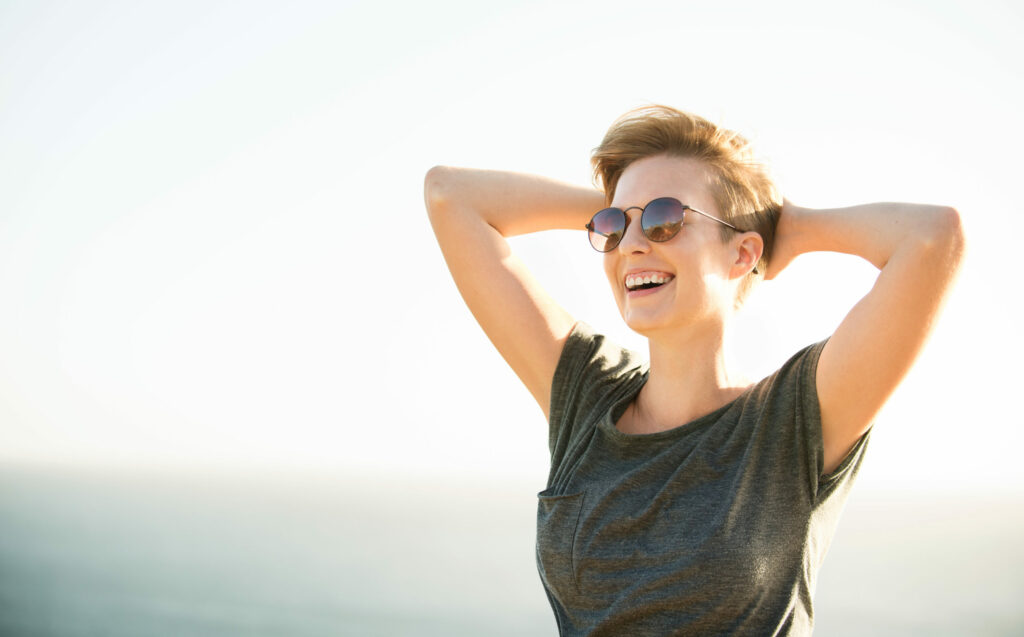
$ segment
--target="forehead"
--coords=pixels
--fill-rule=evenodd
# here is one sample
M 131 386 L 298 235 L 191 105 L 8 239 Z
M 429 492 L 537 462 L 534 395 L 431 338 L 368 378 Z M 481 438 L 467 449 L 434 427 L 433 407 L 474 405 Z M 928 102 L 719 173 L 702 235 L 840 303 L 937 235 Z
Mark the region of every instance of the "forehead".
M 629 165 L 623 172 L 618 182 L 612 205 L 621 208 L 632 206 L 643 206 L 653 199 L 666 196 L 675 197 L 684 203 L 703 210 L 715 209 L 709 186 L 710 180 L 710 172 L 704 163 L 699 160 L 659 155 L 638 160 Z

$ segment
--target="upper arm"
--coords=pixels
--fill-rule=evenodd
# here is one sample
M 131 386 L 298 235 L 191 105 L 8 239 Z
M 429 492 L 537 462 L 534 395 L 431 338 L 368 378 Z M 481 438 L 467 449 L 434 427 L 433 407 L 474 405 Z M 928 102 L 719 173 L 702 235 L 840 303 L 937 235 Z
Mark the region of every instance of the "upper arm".
M 824 346 L 817 367 L 816 380 L 821 411 L 824 446 L 824 473 L 831 473 L 871 425 L 876 416 L 917 358 L 937 318 L 962 258 L 964 241 L 958 215 L 954 209 L 946 209 L 937 217 L 934 232 L 895 252 L 883 268 L 870 292 L 854 306 Z
M 552 380 L 564 344 L 574 324 L 572 316 L 551 298 L 525 266 L 512 252 L 506 239 L 471 207 L 446 197 L 441 189 L 431 189 L 431 174 L 428 173 L 426 189 L 427 206 L 432 226 L 451 274 L 461 295 L 477 321 L 496 348 L 531 393 L 547 417 L 550 406 Z

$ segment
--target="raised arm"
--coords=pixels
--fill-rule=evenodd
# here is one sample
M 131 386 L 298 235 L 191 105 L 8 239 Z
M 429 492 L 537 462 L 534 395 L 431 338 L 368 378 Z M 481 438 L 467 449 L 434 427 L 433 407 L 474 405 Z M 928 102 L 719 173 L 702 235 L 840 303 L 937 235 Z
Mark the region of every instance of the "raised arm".
M 452 277 L 468 307 L 493 344 L 526 386 L 547 416 L 549 411 L 551 383 L 563 345 L 574 323 L 573 318 L 550 297 L 510 249 L 505 237 L 551 229 L 581 229 L 604 203 L 604 194 L 591 188 L 580 187 L 530 175 L 439 166 L 431 169 L 425 178 L 425 200 L 431 223 Z
M 870 426 L 876 416 L 911 367 L 927 340 L 963 260 L 965 240 L 958 212 L 953 208 L 915 204 L 879 203 L 846 208 L 813 210 L 784 203 L 776 236 L 775 250 L 766 278 L 772 278 L 799 254 L 814 251 L 832 251 L 860 256 L 882 270 L 870 292 L 855 305 L 834 332 L 820 355 L 816 379 L 821 410 L 824 445 L 824 473 L 833 471 Z

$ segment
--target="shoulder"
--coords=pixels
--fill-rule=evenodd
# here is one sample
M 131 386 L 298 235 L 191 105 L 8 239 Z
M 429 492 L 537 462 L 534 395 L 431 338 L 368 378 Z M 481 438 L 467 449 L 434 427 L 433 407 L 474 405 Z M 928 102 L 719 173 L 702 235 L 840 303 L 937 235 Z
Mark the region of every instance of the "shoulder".
M 568 382 L 604 377 L 612 378 L 628 375 L 647 366 L 646 361 L 637 353 L 621 346 L 604 335 L 597 332 L 586 322 L 578 321 L 573 327 L 566 340 L 555 371 L 555 381 Z
M 598 373 L 615 375 L 636 368 L 645 366 L 645 361 L 639 354 L 623 347 L 596 331 L 584 321 L 576 321 L 566 340 L 556 370 L 556 376 L 572 376 L 582 371 L 587 370 Z
M 646 371 L 647 363 L 639 354 L 623 347 L 596 331 L 587 322 L 577 321 L 568 335 L 555 370 L 552 387 L 552 417 L 559 410 L 574 402 L 593 398 L 607 389 Z
M 818 413 L 816 385 L 816 372 L 821 353 L 830 338 L 826 338 L 805 346 L 790 356 L 776 371 L 754 384 L 752 393 L 756 398 L 766 399 L 770 396 L 782 395 L 794 399 L 801 399 L 801 402 L 812 399 L 809 403 L 802 405 L 810 411 Z

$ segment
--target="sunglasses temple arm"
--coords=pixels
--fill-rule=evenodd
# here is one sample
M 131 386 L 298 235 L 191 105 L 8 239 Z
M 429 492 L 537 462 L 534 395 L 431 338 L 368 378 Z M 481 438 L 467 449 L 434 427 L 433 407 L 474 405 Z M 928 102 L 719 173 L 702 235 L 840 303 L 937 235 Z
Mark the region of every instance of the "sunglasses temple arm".
M 593 227 L 591 223 L 587 223 L 583 228 L 587 230 L 592 233 L 602 237 L 607 238 L 612 235 L 605 234 L 598 231 Z
M 701 211 L 695 208 L 688 207 L 688 209 L 701 215 L 718 222 L 731 228 L 739 232 L 743 232 L 739 228 L 729 223 L 711 215 Z
M 695 208 L 689 208 L 694 212 L 715 220 L 724 225 L 727 225 L 738 232 L 742 232 L 742 230 L 727 221 L 723 221 L 717 217 L 712 216 L 706 212 L 701 212 Z M 755 274 L 760 274 L 756 265 L 755 265 L 753 270 Z

